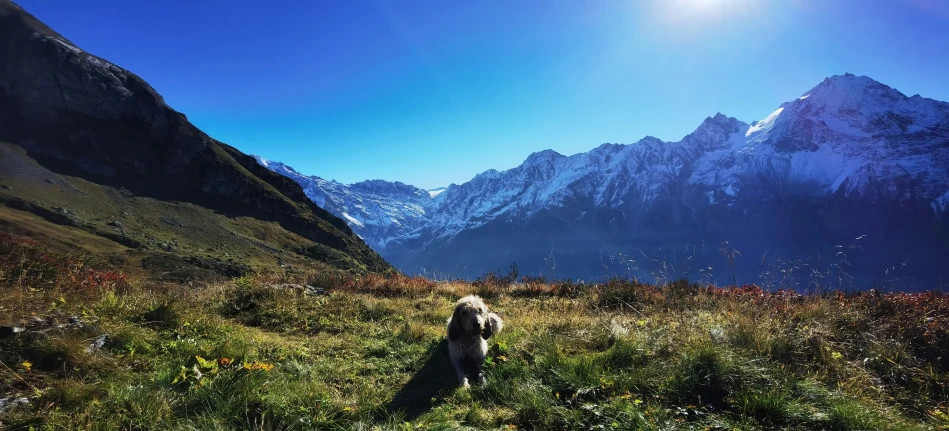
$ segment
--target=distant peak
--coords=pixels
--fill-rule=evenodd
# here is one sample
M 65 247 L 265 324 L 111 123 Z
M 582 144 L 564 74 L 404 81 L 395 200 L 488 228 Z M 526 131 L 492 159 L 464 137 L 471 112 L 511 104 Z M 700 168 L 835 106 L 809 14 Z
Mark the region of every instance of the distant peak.
M 627 146 L 623 144 L 609 143 L 604 143 L 594 149 L 595 152 L 615 152 L 620 151 Z
M 869 77 L 850 73 L 845 73 L 842 75 L 835 75 L 825 78 L 823 82 L 838 83 L 844 83 L 857 84 L 866 86 L 883 85 L 879 82 Z
M 647 144 L 651 143 L 652 144 L 662 144 L 666 142 L 657 137 L 650 135 L 646 135 L 637 143 Z
M 811 103 L 831 102 L 845 100 L 857 100 L 865 98 L 881 98 L 893 100 L 907 97 L 903 94 L 892 88 L 869 77 L 846 73 L 842 75 L 834 75 L 826 78 L 819 84 L 801 96 L 798 100 L 807 100 Z
M 496 178 L 500 176 L 500 172 L 494 169 L 490 169 L 476 175 L 474 179 L 491 179 Z
M 349 185 L 350 188 L 367 192 L 416 195 L 425 193 L 426 191 L 414 186 L 397 181 L 392 182 L 379 179 L 372 179 L 354 183 Z
M 701 125 L 692 134 L 700 133 L 699 134 L 719 132 L 733 133 L 744 123 L 737 119 L 732 117 L 729 117 L 721 113 L 716 113 L 714 116 L 708 117 L 703 121 Z
M 557 152 L 551 149 L 547 149 L 537 152 L 533 153 L 526 159 L 525 163 L 531 164 L 547 160 L 550 160 L 565 157 Z

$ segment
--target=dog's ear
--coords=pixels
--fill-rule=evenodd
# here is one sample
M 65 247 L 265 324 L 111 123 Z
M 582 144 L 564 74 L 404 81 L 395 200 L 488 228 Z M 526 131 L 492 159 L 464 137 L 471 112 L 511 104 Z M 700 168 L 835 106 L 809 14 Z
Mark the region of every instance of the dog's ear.
M 481 335 L 486 340 L 488 339 L 503 328 L 503 322 L 499 316 L 494 313 L 490 313 L 486 322 L 485 328 Z
M 485 326 L 481 333 L 481 335 L 484 340 L 488 340 L 493 334 L 493 332 L 492 325 L 489 323 L 485 325 Z
M 457 321 L 453 317 L 448 326 L 448 337 L 450 341 L 457 341 L 460 331 L 456 322 Z
M 449 321 L 448 328 L 448 337 L 450 341 L 456 341 L 458 338 L 462 330 L 459 326 L 460 322 L 458 309 L 456 308 L 453 315 Z

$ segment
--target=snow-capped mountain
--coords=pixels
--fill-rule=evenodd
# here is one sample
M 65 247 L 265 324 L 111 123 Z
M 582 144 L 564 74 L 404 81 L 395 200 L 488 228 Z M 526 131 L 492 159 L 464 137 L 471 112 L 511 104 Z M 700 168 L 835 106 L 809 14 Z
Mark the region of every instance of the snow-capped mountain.
M 438 190 L 428 191 L 398 182 L 390 182 L 379 180 L 370 180 L 347 185 L 334 181 L 328 181 L 316 176 L 307 176 L 282 163 L 267 160 L 255 154 L 253 157 L 262 165 L 297 182 L 303 189 L 305 193 L 314 203 L 346 221 L 357 235 L 379 253 L 385 255 L 387 243 L 394 238 L 421 227 L 427 219 L 426 214 L 434 205 Z
M 767 259 L 816 258 L 828 267 L 839 263 L 841 247 L 863 257 L 860 262 L 847 262 L 848 272 L 876 282 L 890 279 L 889 266 L 908 263 L 915 276 L 941 271 L 949 257 L 949 104 L 917 96 L 909 97 L 870 78 L 848 75 L 830 77 L 796 99 L 783 104 L 762 120 L 750 124 L 720 114 L 707 118 L 695 131 L 676 143 L 647 137 L 631 145 L 604 144 L 588 152 L 565 157 L 549 149 L 531 155 L 521 166 L 502 172 L 489 170 L 460 185 L 451 185 L 431 200 L 406 200 L 414 224 L 404 223 L 386 233 L 384 256 L 404 271 L 464 268 L 462 276 L 472 276 L 517 262 L 523 271 L 584 278 L 618 271 L 655 272 L 655 260 L 678 269 L 665 269 L 673 275 L 709 274 L 708 266 L 721 267 L 723 248 L 738 249 L 748 260 L 747 268 L 731 265 L 732 276 L 758 274 Z

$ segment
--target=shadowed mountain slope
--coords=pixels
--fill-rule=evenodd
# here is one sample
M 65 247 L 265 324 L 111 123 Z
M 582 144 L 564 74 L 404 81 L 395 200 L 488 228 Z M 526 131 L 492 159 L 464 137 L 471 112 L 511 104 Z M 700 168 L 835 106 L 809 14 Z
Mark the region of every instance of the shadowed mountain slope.
M 5 146 L 3 153 L 8 162 L 0 173 L 0 180 L 19 184 L 0 189 L 0 198 L 11 207 L 37 214 L 46 212 L 79 214 L 70 208 L 71 199 L 60 199 L 58 212 L 42 194 L 27 191 L 43 187 L 49 176 L 60 176 L 65 183 L 81 183 L 90 190 L 121 190 L 122 199 L 191 206 L 206 213 L 207 228 L 203 233 L 230 236 L 222 226 L 224 220 L 236 221 L 247 220 L 268 225 L 267 235 L 242 226 L 234 234 L 262 243 L 253 255 L 272 255 L 278 260 L 295 259 L 322 261 L 334 267 L 359 271 L 384 271 L 391 267 L 351 231 L 347 224 L 311 202 L 296 183 L 259 165 L 251 157 L 210 137 L 191 124 L 184 115 L 170 108 L 153 88 L 137 76 L 78 47 L 8 0 L 0 0 L 0 140 L 21 147 L 25 153 Z M 111 211 L 123 211 L 123 200 L 104 200 L 100 206 L 74 202 L 87 213 L 74 223 L 87 232 L 117 234 L 116 241 L 137 250 L 149 250 L 147 236 L 175 223 L 162 223 L 158 226 L 143 225 L 138 233 L 120 231 L 99 225 L 117 221 Z M 36 166 L 32 174 L 9 168 L 13 157 Z M 194 249 L 207 249 L 198 241 L 192 241 Z M 288 240 L 271 243 L 272 236 L 284 237 Z M 175 238 L 188 243 L 186 231 Z M 8 224 L 15 216 L 4 215 Z

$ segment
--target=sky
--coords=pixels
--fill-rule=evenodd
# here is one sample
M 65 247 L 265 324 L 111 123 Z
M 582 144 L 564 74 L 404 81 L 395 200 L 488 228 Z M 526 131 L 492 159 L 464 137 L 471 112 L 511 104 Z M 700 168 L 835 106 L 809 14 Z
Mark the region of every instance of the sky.
M 603 143 L 633 143 L 648 135 L 675 142 L 692 131 L 707 117 L 719 112 L 749 122 L 762 119 L 780 104 L 800 96 L 828 76 L 846 73 L 869 76 L 908 94 L 949 101 L 949 0 L 479 0 L 475 1 L 385 0 L 212 0 L 164 1 L 92 0 L 75 1 L 17 0 L 20 5 L 80 47 L 139 75 L 163 95 L 167 103 L 213 137 L 248 153 L 286 163 L 302 173 L 349 183 L 370 179 L 398 181 L 428 189 L 466 181 L 486 170 L 515 168 L 531 153 L 549 148 L 566 155 L 588 151 Z

